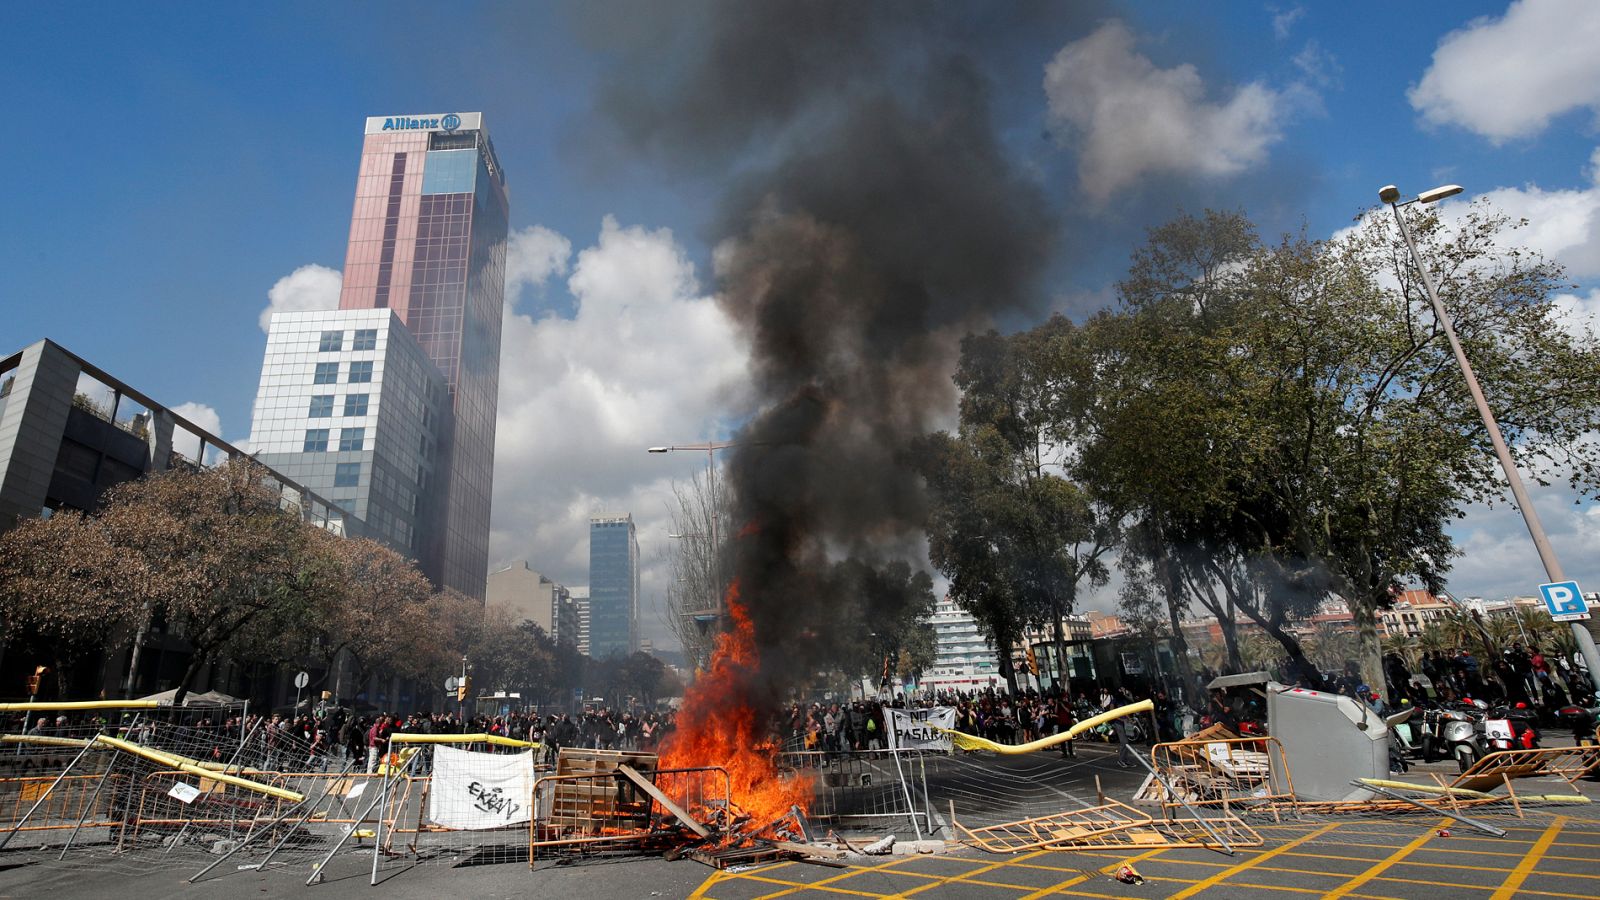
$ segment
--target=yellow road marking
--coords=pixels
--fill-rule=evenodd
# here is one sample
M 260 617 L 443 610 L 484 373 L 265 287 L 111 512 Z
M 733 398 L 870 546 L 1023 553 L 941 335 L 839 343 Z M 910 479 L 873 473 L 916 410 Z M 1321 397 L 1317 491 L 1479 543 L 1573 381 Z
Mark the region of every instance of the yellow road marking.
M 1564 816 L 1556 816 L 1553 822 L 1538 839 L 1528 853 L 1510 874 L 1493 895 L 1491 900 L 1506 900 L 1515 896 L 1519 887 L 1533 871 L 1543 855 L 1555 840 L 1566 820 Z
M 1119 867 L 1125 862 L 1129 864 L 1140 862 L 1163 853 L 1170 848 L 1157 848 L 1125 860 L 1111 863 L 1098 869 L 1095 873 L 1085 874 L 1081 872 L 1076 876 L 1061 883 L 1032 892 L 1022 896 L 1017 900 L 1036 900 L 1060 892 L 1065 889 L 1089 880 L 1096 873 L 1106 873 Z
M 1182 900 L 1218 884 L 1236 874 L 1246 871 L 1261 862 L 1287 852 L 1300 845 L 1329 832 L 1338 827 L 1338 823 L 1329 823 L 1313 831 L 1273 849 L 1258 854 L 1246 861 L 1223 870 L 1170 897 L 1169 900 Z
M 825 888 L 824 886 L 870 871 L 874 871 L 898 865 L 914 858 L 909 856 L 876 866 L 854 867 L 849 871 L 809 884 L 803 884 L 768 878 L 755 872 L 735 873 L 719 870 L 714 872 L 694 891 L 689 895 L 688 900 L 707 900 L 707 891 L 720 883 L 740 879 L 786 885 L 791 889 L 764 896 L 769 897 L 777 897 L 812 888 Z M 779 868 L 780 866 L 765 867 L 758 871 L 765 872 Z M 878 896 L 870 893 L 864 893 L 865 896 Z M 857 893 L 848 891 L 840 892 Z
M 1411 853 L 1425 844 L 1435 836 L 1435 831 L 1429 829 L 1360 874 L 1349 880 L 1327 895 L 1328 900 L 1336 900 L 1368 882 L 1402 860 Z M 1441 818 L 1439 827 L 1449 824 L 1450 820 Z
M 974 876 L 983 874 L 1006 866 L 1010 860 L 1006 860 L 982 866 L 976 869 L 965 872 L 943 877 L 924 885 L 919 886 L 906 891 L 887 896 L 898 898 L 908 897 L 926 890 L 963 881 Z M 1052 852 L 1048 850 L 1038 850 L 1031 853 L 1018 857 L 1018 861 L 1030 859 Z

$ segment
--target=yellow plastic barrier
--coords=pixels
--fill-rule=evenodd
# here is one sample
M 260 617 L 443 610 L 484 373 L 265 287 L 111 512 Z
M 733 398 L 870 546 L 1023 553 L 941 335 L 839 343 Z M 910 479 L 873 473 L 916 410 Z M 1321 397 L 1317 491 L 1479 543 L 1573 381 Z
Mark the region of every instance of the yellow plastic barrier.
M 536 742 L 522 741 L 507 737 L 483 733 L 471 734 L 425 734 L 396 732 L 389 735 L 389 741 L 400 743 L 433 744 L 468 743 L 486 743 L 501 746 L 524 748 L 535 748 L 540 745 Z
M 99 743 L 138 756 L 176 770 L 232 785 L 242 789 L 264 794 L 297 803 L 305 799 L 303 795 L 292 791 L 267 785 L 196 764 L 186 759 L 121 739 L 100 735 L 95 740 Z
M 36 735 L 28 735 L 6 734 L 0 736 L 0 743 L 13 744 L 23 744 L 47 746 L 82 748 L 90 742 L 86 739 Z
M 21 711 L 32 711 L 45 712 L 58 711 L 63 712 L 93 710 L 120 709 L 158 709 L 164 705 L 156 701 L 140 700 L 123 700 L 119 701 L 59 701 L 0 703 L 0 712 Z
M 1055 735 L 1018 745 L 1002 744 L 950 729 L 935 728 L 950 735 L 955 745 L 966 750 L 986 750 L 1007 755 L 1024 754 L 1050 748 L 1075 738 L 1081 734 L 1106 723 L 1125 716 L 1145 712 L 1153 712 L 1154 706 L 1151 700 L 1146 699 L 1135 703 L 1119 707 L 1078 722 L 1068 730 Z

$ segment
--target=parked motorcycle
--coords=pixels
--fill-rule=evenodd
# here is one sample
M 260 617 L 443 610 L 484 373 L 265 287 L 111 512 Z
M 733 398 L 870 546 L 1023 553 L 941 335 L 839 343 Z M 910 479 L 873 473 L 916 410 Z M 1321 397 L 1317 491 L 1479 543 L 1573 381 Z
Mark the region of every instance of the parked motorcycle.
M 1596 726 L 1600 719 L 1600 706 L 1585 706 L 1577 704 L 1569 704 L 1557 710 L 1556 719 L 1563 727 L 1571 729 L 1575 743 L 1581 744 L 1597 741 Z
M 1539 745 L 1539 735 L 1535 713 L 1525 703 L 1519 702 L 1513 705 L 1497 707 L 1482 719 L 1478 726 L 1480 738 L 1480 750 L 1485 753 L 1515 750 L 1537 749 Z
M 1484 754 L 1484 746 L 1478 738 L 1479 724 L 1486 706 L 1478 702 L 1460 703 L 1425 710 L 1418 743 L 1421 747 L 1423 760 L 1428 763 L 1441 758 L 1454 758 L 1460 771 L 1466 771 Z

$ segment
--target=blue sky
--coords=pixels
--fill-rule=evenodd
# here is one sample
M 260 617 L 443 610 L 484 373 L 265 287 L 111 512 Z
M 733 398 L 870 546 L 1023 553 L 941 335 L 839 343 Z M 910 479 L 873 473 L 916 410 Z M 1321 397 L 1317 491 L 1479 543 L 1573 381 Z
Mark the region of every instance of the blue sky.
M 258 320 L 276 286 L 279 305 L 323 303 L 342 261 L 364 116 L 482 109 L 511 184 L 515 255 L 496 491 L 495 562 L 521 558 L 569 583 L 583 583 L 588 513 L 629 508 L 641 520 L 649 593 L 660 595 L 670 481 L 695 471 L 697 459 L 646 458 L 636 447 L 719 436 L 746 410 L 737 338 L 709 301 L 713 209 L 724 184 L 716 172 L 675 172 L 607 145 L 597 88 L 617 77 L 615 32 L 632 24 L 625 5 L 483 4 L 6 4 L 0 7 L 0 71 L 11 128 L 0 152 L 5 204 L 0 220 L 0 352 L 49 336 L 167 404 L 193 403 L 213 411 L 225 438 L 245 440 L 264 339 Z M 1600 96 L 1600 4 L 1559 0 L 1393 4 L 1107 3 L 1095 15 L 1041 25 L 993 65 L 996 121 L 1006 150 L 1056 205 L 1069 234 L 1046 287 L 1061 308 L 1079 312 L 1101 302 L 1143 231 L 1182 208 L 1241 207 L 1268 233 L 1301 228 L 1323 236 L 1345 226 L 1390 181 L 1412 191 L 1450 180 L 1536 218 L 1535 237 L 1575 275 L 1574 309 L 1600 308 L 1600 196 L 1591 173 Z M 1478 511 L 1455 531 L 1468 551 L 1451 586 L 1461 594 L 1528 593 L 1542 577 L 1516 517 Z M 1600 588 L 1600 512 L 1545 492 L 1570 574 Z M 1108 111 L 1122 98 L 1163 106 L 1165 132 L 1117 134 Z M 1050 91 L 1046 69 L 1055 60 L 1100 103 Z

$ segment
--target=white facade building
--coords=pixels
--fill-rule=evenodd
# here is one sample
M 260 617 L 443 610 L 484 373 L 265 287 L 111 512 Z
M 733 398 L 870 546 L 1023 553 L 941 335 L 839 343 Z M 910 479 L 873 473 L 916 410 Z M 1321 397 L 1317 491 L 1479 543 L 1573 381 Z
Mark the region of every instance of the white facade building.
M 920 682 L 922 688 L 930 690 L 953 689 L 970 690 L 988 687 L 1001 681 L 998 657 L 994 648 L 980 632 L 976 621 L 946 596 L 938 602 L 930 622 L 935 634 L 935 662 L 931 668 L 923 672 Z
M 272 316 L 249 440 L 255 457 L 326 497 L 362 523 L 350 533 L 377 539 L 416 560 L 429 578 L 441 584 L 442 522 L 440 495 L 444 453 L 441 437 L 449 434 L 450 405 L 444 377 L 391 310 L 373 309 L 284 312 Z

